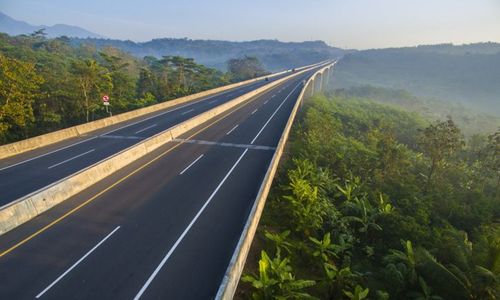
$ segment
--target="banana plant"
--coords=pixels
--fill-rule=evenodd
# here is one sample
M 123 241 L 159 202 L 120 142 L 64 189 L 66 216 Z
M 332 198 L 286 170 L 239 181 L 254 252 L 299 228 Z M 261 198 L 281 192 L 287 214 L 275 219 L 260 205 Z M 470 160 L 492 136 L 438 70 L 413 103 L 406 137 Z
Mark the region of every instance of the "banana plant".
M 312 280 L 302 280 L 296 279 L 292 272 L 292 269 L 289 258 L 282 258 L 278 255 L 272 259 L 268 256 L 266 252 L 262 250 L 259 262 L 259 275 L 247 275 L 243 276 L 242 281 L 250 283 L 255 290 L 252 295 L 253 300 L 281 299 L 279 300 L 291 299 L 318 299 L 303 291 L 305 289 L 315 285 L 316 282 Z
M 343 291 L 346 287 L 350 287 L 357 278 L 357 275 L 352 272 L 351 271 L 350 267 L 346 267 L 339 269 L 334 264 L 328 263 L 324 263 L 325 278 L 324 282 L 327 286 L 328 294 L 328 299 L 337 299 L 342 297 L 341 291 Z
M 357 215 L 346 215 L 345 220 L 349 222 L 359 223 L 362 226 L 357 230 L 361 233 L 367 234 L 369 229 L 372 228 L 379 231 L 382 230 L 381 226 L 376 223 L 376 218 L 378 217 L 379 213 L 370 203 L 365 194 L 360 197 L 357 196 L 345 203 L 345 207 Z
M 344 293 L 349 299 L 354 300 L 360 300 L 368 298 L 369 290 L 368 288 L 364 289 L 361 286 L 357 285 L 356 286 L 354 290 L 355 291 L 344 291 Z
M 340 186 L 339 184 L 335 184 L 335 186 L 345 198 L 346 201 L 351 201 L 354 197 L 359 189 L 361 185 L 361 181 L 360 177 L 355 176 L 350 179 L 345 181 L 344 186 Z
M 396 265 L 401 263 L 407 266 L 407 274 L 403 274 L 408 280 L 412 284 L 416 284 L 418 277 L 416 269 L 416 260 L 415 253 L 413 249 L 412 242 L 408 240 L 404 242 L 402 239 L 401 243 L 403 247 L 404 251 L 397 250 L 391 249 L 389 254 L 384 257 L 384 261 L 388 264 Z
M 271 241 L 274 242 L 276 248 L 276 252 L 278 256 L 281 254 L 281 249 L 287 250 L 288 254 L 292 253 L 291 252 L 291 249 L 295 247 L 294 246 L 291 242 L 288 241 L 288 237 L 291 233 L 290 230 L 283 231 L 282 233 L 273 233 L 269 231 L 265 230 L 265 237 Z
M 432 289 L 430 288 L 422 277 L 419 277 L 419 285 L 421 289 L 421 292 L 414 292 L 410 293 L 410 296 L 415 300 L 442 300 L 443 298 L 432 293 Z
M 326 233 L 321 240 L 319 240 L 313 237 L 309 237 L 310 241 L 314 244 L 315 248 L 312 254 L 315 257 L 320 257 L 324 263 L 329 262 L 334 258 L 332 257 L 337 257 L 336 249 L 334 244 L 331 242 L 330 233 Z
M 384 199 L 384 197 L 380 192 L 379 197 L 379 212 L 382 214 L 389 214 L 393 212 L 394 211 L 394 207 Z

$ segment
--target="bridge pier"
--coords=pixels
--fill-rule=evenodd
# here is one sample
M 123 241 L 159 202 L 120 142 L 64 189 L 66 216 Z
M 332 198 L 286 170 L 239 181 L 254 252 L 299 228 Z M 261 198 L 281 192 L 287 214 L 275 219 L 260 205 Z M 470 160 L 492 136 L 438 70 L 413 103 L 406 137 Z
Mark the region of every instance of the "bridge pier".
M 319 73 L 318 74 L 319 78 L 318 82 L 319 88 L 318 90 L 321 92 L 323 91 L 323 72 Z

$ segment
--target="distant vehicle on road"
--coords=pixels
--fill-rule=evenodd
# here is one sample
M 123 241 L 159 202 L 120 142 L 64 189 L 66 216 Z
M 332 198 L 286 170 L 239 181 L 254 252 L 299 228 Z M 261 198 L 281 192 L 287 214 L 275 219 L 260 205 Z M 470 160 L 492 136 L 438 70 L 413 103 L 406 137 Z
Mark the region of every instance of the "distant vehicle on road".
M 295 72 L 297 70 L 294 68 L 293 67 L 292 72 Z
M 265 77 L 265 81 L 269 81 L 269 78 L 267 77 Z

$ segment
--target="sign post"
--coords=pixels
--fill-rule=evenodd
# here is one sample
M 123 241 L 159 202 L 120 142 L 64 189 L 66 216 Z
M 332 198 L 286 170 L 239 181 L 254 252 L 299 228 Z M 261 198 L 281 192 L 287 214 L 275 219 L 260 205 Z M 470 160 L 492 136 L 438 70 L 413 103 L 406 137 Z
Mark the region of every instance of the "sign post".
M 103 100 L 103 104 L 106 108 L 106 112 L 110 114 L 110 116 L 112 116 L 112 112 L 108 109 L 109 104 L 110 106 L 109 100 L 109 96 L 107 95 L 103 95 L 102 100 Z

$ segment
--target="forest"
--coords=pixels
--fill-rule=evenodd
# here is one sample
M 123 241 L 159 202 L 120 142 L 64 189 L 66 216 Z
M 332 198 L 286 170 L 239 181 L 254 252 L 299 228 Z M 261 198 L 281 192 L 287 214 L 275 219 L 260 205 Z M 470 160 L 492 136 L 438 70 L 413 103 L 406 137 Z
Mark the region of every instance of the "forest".
M 390 104 L 372 101 L 366 97 L 354 96 L 344 90 L 313 97 L 307 101 L 294 125 L 286 151 L 272 187 L 237 292 L 236 299 L 492 299 L 499 299 L 500 291 L 500 130 L 472 134 L 466 137 L 452 119 L 435 120 Z
M 141 43 L 109 39 L 88 38 L 84 39 L 75 38 L 71 38 L 71 45 L 78 45 L 84 43 L 90 43 L 94 44 L 99 48 L 110 46 L 120 49 L 139 57 L 146 56 L 162 56 L 168 53 L 173 53 L 177 55 L 194 58 L 202 64 L 224 71 L 227 69 L 226 61 L 236 57 L 250 56 L 257 57 L 263 64 L 266 69 L 271 71 L 275 71 L 308 65 L 341 56 L 352 51 L 329 46 L 323 41 L 289 42 L 284 42 L 276 40 L 261 40 L 237 42 L 233 41 L 180 39 L 170 38 L 153 39 L 153 40 Z
M 101 99 L 104 94 L 110 96 L 110 112 L 115 114 L 161 102 L 257 76 L 267 74 L 259 60 L 252 57 L 235 58 L 227 62 L 231 71 L 223 72 L 198 64 L 191 58 L 170 55 L 159 58 L 149 56 L 139 59 L 112 47 L 97 49 L 94 45 L 84 43 L 74 46 L 67 37 L 47 39 L 43 30 L 38 30 L 32 34 L 13 37 L 0 33 L 0 145 L 105 117 L 108 115 Z
M 344 56 L 336 66 L 335 79 L 333 83 L 335 88 L 347 88 L 366 85 L 395 89 L 402 89 L 410 92 L 420 97 L 431 98 L 465 104 L 469 110 L 474 110 L 500 116 L 500 85 L 498 81 L 500 74 L 500 44 L 494 43 L 481 43 L 457 46 L 444 44 L 440 45 L 366 50 L 350 53 Z
M 450 117 L 460 129 L 466 138 L 470 137 L 476 134 L 485 134 L 493 132 L 500 127 L 500 117 L 493 114 L 475 111 L 471 109 L 468 105 L 447 100 L 423 97 L 419 97 L 408 91 L 401 89 L 392 89 L 366 85 L 334 90 L 336 95 L 346 97 L 356 97 L 367 98 L 379 103 L 393 105 L 408 111 L 415 112 L 427 119 L 432 120 L 444 120 Z

